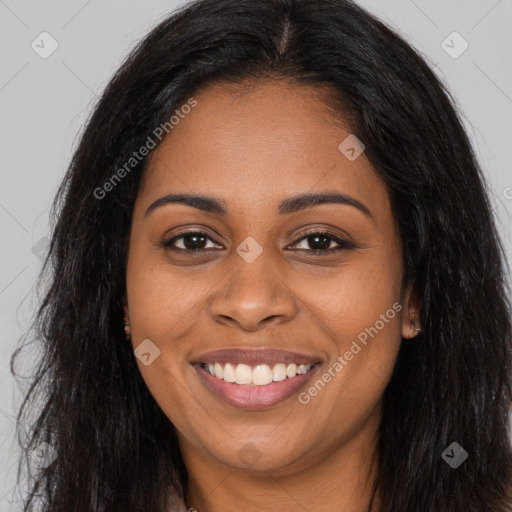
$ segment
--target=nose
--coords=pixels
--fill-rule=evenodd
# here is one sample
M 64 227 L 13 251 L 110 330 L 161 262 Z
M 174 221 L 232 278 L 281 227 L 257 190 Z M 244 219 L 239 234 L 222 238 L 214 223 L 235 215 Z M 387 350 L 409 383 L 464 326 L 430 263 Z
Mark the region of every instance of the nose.
M 249 264 L 241 259 L 237 261 L 213 295 L 210 302 L 210 314 L 215 322 L 230 326 L 235 326 L 244 331 L 257 331 L 270 324 L 274 326 L 290 321 L 298 314 L 298 302 L 290 286 L 267 263 L 261 255 L 257 260 Z

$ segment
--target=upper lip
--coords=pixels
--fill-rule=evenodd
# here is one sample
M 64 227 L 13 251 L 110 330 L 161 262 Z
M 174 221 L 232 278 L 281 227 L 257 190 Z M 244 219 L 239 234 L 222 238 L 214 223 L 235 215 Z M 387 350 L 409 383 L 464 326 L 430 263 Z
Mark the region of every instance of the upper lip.
M 318 356 L 307 354 L 287 351 L 282 349 L 266 348 L 255 349 L 253 348 L 225 348 L 204 353 L 197 356 L 190 360 L 191 364 L 199 364 L 204 363 L 208 364 L 221 363 L 241 363 L 249 365 L 260 364 L 273 364 L 284 363 L 288 364 L 293 363 L 298 364 L 314 364 L 322 361 Z

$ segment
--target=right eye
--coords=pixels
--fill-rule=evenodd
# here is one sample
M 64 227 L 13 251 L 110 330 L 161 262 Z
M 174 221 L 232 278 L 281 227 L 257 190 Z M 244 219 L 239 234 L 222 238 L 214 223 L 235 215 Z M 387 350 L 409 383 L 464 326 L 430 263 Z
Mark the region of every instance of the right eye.
M 203 231 L 189 230 L 177 235 L 169 239 L 162 241 L 160 245 L 165 249 L 169 249 L 175 251 L 179 251 L 199 253 L 207 251 L 212 248 L 212 246 L 208 247 L 204 245 L 209 241 L 213 243 L 213 242 L 209 235 Z M 213 247 L 219 247 L 214 244 Z

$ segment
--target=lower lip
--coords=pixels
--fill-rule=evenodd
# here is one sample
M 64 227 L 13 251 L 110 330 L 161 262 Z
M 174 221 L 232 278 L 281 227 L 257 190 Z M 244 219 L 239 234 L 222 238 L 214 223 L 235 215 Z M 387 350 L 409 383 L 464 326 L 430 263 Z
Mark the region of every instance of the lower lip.
M 253 385 L 239 385 L 235 383 L 230 383 L 213 376 L 206 370 L 199 365 L 193 365 L 203 382 L 213 394 L 221 398 L 234 407 L 245 409 L 262 409 L 276 405 L 293 396 L 319 370 L 320 365 L 313 366 L 307 373 L 280 381 L 261 386 Z

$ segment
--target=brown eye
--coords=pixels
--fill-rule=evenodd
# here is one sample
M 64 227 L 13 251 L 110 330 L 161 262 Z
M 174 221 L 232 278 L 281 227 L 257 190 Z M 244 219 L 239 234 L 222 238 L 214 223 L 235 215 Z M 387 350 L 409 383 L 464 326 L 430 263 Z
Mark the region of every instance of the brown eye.
M 297 250 L 306 251 L 316 253 L 330 253 L 337 250 L 355 248 L 353 244 L 336 236 L 328 232 L 319 231 L 315 232 L 312 232 L 301 238 L 295 245 L 301 243 L 304 247 L 298 247 Z
M 209 236 L 205 233 L 201 231 L 187 231 L 162 242 L 162 246 L 167 249 L 182 251 L 187 251 L 200 252 L 208 249 L 217 247 Z M 213 246 L 207 247 L 208 241 L 212 242 Z

